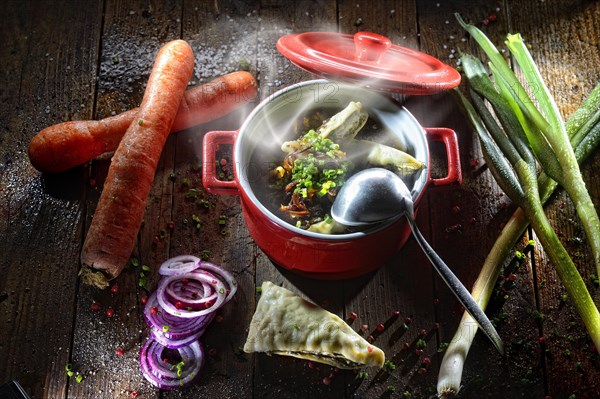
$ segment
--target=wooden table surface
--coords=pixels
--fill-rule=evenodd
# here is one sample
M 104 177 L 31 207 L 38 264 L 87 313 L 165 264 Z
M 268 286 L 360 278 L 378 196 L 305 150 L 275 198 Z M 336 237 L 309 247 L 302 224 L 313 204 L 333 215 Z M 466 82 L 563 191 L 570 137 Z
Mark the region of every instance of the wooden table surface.
M 210 260 L 234 272 L 240 288 L 234 299 L 222 310 L 223 321 L 212 324 L 202 340 L 211 353 L 197 384 L 184 391 L 160 392 L 145 381 L 138 368 L 138 353 L 148 331 L 141 315 L 139 270 L 131 266 L 115 282 L 119 291 L 99 290 L 79 283 L 80 251 L 111 159 L 107 156 L 60 174 L 42 175 L 30 165 L 27 154 L 28 141 L 42 128 L 62 121 L 104 118 L 139 105 L 154 57 L 161 44 L 178 37 L 187 40 L 195 50 L 196 64 L 191 86 L 245 66 L 259 78 L 261 99 L 287 85 L 314 77 L 285 60 L 275 49 L 276 40 L 285 33 L 319 30 L 353 33 L 362 30 L 384 34 L 397 44 L 421 50 L 455 67 L 459 50 L 480 53 L 452 16 L 455 11 L 479 26 L 499 45 L 507 32 L 523 34 L 565 117 L 571 114 L 600 79 L 600 2 L 577 0 L 364 1 L 326 0 L 265 1 L 4 0 L 0 12 L 0 73 L 0 383 L 17 379 L 33 398 L 123 398 L 135 396 L 146 398 L 427 398 L 434 394 L 441 354 L 438 349 L 451 339 L 460 318 L 460 308 L 412 239 L 392 260 L 370 275 L 347 281 L 319 281 L 297 276 L 275 266 L 256 246 L 246 228 L 238 197 L 211 196 L 202 189 L 199 166 L 202 137 L 208 130 L 237 129 L 256 102 L 227 117 L 170 136 L 164 149 L 133 256 L 152 269 L 146 286 L 152 290 L 158 281 L 156 270 L 163 260 L 179 254 L 209 254 Z M 600 398 L 600 362 L 571 303 L 563 300 L 564 289 L 542 250 L 537 248 L 529 254 L 512 287 L 492 300 L 490 311 L 507 346 L 509 355 L 502 359 L 479 333 L 464 368 L 462 398 Z M 499 189 L 484 163 L 477 140 L 449 94 L 407 98 L 405 105 L 423 125 L 455 128 L 459 139 L 463 184 L 441 188 L 429 187 L 421 203 L 418 222 L 427 238 L 466 285 L 471 285 L 500 230 L 515 208 Z M 241 350 L 257 300 L 256 287 L 266 280 L 289 287 L 345 319 L 353 311 L 359 315 L 352 328 L 367 324 L 370 333 L 396 309 L 402 315 L 374 340 L 397 365 L 394 371 L 371 370 L 364 380 L 351 371 L 336 372 L 325 366 L 314 368 L 297 359 L 244 354 Z M 592 282 L 594 267 L 582 229 L 568 198 L 561 192 L 547 207 L 548 214 L 590 288 L 596 304 L 600 305 L 600 291 Z M 599 156 L 595 154 L 582 170 L 593 199 L 600 202 Z M 432 145 L 433 175 L 444 175 L 444 151 Z M 207 212 L 185 196 L 194 187 L 213 205 Z M 423 330 L 427 346 L 421 357 L 415 354 L 414 345 Z M 203 220 L 200 230 L 186 222 L 195 213 Z M 64 366 L 70 363 L 83 380 L 68 377 Z M 228 216 L 223 232 L 217 220 L 222 213 Z M 105 314 L 109 307 L 115 311 L 112 318 Z M 413 321 L 403 328 L 405 316 Z

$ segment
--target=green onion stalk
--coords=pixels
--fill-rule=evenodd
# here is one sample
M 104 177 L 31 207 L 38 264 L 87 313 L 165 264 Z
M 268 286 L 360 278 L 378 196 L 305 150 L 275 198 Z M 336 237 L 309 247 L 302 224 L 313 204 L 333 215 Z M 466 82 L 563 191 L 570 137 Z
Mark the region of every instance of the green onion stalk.
M 508 195 L 521 207 L 517 209 L 503 229 L 487 257 L 480 274 L 473 287 L 472 296 L 484 310 L 490 299 L 502 267 L 530 222 L 557 269 L 558 273 L 583 320 L 596 347 L 600 349 L 600 316 L 579 273 L 545 218 L 542 207 L 559 185 L 544 172 L 535 180 L 531 168 L 531 150 L 535 151 L 548 145 L 541 140 L 534 144 L 526 145 L 532 130 L 520 107 L 506 95 L 507 91 L 506 85 L 498 84 L 500 94 L 494 87 L 480 61 L 470 55 L 462 55 L 461 61 L 471 89 L 474 106 L 461 94 L 457 93 L 470 121 L 480 137 L 484 154 L 492 172 Z M 565 131 L 577 163 L 582 163 L 600 145 L 600 85 L 597 85 L 582 105 L 569 119 L 565 125 Z M 477 323 L 465 312 L 455 335 L 445 353 L 440 370 L 437 387 L 439 398 L 453 398 L 460 389 L 463 365 L 477 330 Z M 505 131 L 510 132 L 508 139 L 503 135 L 478 95 L 482 95 L 490 104 Z M 493 46 L 483 35 L 485 45 Z M 550 167 L 557 168 L 558 162 Z
M 463 28 L 475 39 L 491 61 L 491 68 L 498 84 L 502 86 L 501 94 L 515 106 L 519 107 L 523 114 L 520 119 L 525 128 L 527 138 L 536 157 L 546 173 L 563 187 L 573 202 L 590 244 L 598 275 L 600 275 L 600 219 L 585 184 L 563 121 L 557 106 L 544 81 L 532 57 L 519 34 L 508 35 L 505 43 L 518 64 L 542 111 L 536 107 L 523 86 L 498 50 L 485 35 L 475 26 L 466 24 L 457 13 L 457 19 Z

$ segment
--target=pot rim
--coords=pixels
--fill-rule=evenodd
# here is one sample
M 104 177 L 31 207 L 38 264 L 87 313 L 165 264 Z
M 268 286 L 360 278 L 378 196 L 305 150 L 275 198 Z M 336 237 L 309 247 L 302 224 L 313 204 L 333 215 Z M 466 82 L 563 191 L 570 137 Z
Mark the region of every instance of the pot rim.
M 405 215 L 401 215 L 389 221 L 361 231 L 339 234 L 327 234 L 308 231 L 297 227 L 283 220 L 272 212 L 256 197 L 248 179 L 241 177 L 239 169 L 242 152 L 241 144 L 242 138 L 252 122 L 262 110 L 277 98 L 293 90 L 300 89 L 305 86 L 324 84 L 331 84 L 332 81 L 325 79 L 315 79 L 296 83 L 285 87 L 273 93 L 260 102 L 245 119 L 238 132 L 233 151 L 235 162 L 234 170 L 235 178 L 240 189 L 240 196 L 243 200 L 250 200 L 259 211 L 267 218 L 281 227 L 294 233 L 314 239 L 334 242 L 352 240 L 368 236 L 374 233 L 387 228 L 403 219 Z M 402 105 L 398 103 L 398 108 L 407 114 L 418 128 L 421 133 L 428 157 L 424 169 L 421 173 L 426 174 L 422 188 L 413 193 L 413 201 L 417 206 L 430 180 L 429 174 L 430 170 L 429 147 L 424 128 L 412 114 Z M 353 86 L 345 83 L 334 82 L 344 86 Z M 356 86 L 364 90 L 370 90 L 364 87 Z M 385 96 L 385 92 L 378 95 Z

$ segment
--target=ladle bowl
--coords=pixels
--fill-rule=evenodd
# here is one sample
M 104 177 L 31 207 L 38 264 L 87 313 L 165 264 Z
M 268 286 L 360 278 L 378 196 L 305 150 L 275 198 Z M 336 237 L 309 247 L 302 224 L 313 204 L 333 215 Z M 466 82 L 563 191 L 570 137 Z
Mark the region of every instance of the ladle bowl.
M 336 222 L 348 226 L 366 226 L 386 222 L 397 219 L 404 215 L 416 240 L 445 283 L 469 313 L 476 321 L 500 353 L 504 353 L 503 343 L 496 330 L 488 318 L 462 283 L 428 243 L 418 228 L 414 218 L 414 206 L 411 193 L 401 177 L 386 169 L 380 168 L 368 168 L 357 173 L 348 179 L 337 195 L 331 210 L 331 215 Z

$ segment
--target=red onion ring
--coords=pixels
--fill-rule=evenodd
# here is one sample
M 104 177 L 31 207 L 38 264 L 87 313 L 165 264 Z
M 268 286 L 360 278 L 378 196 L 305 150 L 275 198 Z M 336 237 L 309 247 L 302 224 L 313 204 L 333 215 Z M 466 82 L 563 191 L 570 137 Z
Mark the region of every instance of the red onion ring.
M 167 338 L 160 330 L 160 332 L 153 329 L 151 329 L 150 332 L 151 337 L 159 343 L 167 348 L 178 349 L 187 346 L 193 342 L 198 340 L 202 336 L 206 329 L 203 329 L 193 335 L 184 338 L 178 339 Z
M 208 308 L 212 302 L 217 300 L 218 295 L 206 281 L 200 285 L 195 280 L 190 280 L 186 283 L 183 283 L 182 280 L 174 280 L 165 286 L 165 294 L 170 303 L 176 304 L 179 302 L 181 308 L 188 310 L 202 310 Z M 213 275 L 211 281 L 216 280 Z M 199 291 L 201 287 L 202 292 Z
M 229 301 L 237 291 L 237 283 L 232 274 L 225 270 L 209 262 L 201 262 L 199 268 L 194 270 L 193 273 L 198 273 L 201 271 L 206 271 L 210 274 L 214 273 L 221 277 L 224 282 L 226 283 L 229 288 L 228 290 L 228 294 L 225 300 L 225 303 Z
M 198 340 L 194 341 L 190 344 L 181 348 L 175 349 L 178 353 L 183 364 L 180 372 L 176 369 L 177 365 L 163 359 L 163 352 L 166 348 L 151 337 L 146 342 L 141 349 L 140 358 L 141 369 L 144 376 L 151 384 L 160 389 L 175 389 L 187 386 L 197 377 L 204 362 L 204 349 Z
M 173 315 L 165 311 L 158 302 L 156 291 L 148 299 L 143 314 L 145 319 L 151 330 L 169 340 L 181 340 L 197 334 L 199 331 L 204 330 L 213 318 L 214 314 L 211 314 L 195 318 L 184 319 Z M 164 332 L 164 326 L 168 326 L 168 331 Z M 152 308 L 156 308 L 157 312 L 153 313 Z
M 166 276 L 170 276 L 178 274 L 190 272 L 198 268 L 201 263 L 201 259 L 195 256 L 191 255 L 181 255 L 169 259 L 161 264 L 159 268 L 159 274 Z
M 160 281 L 157 290 L 157 298 L 159 303 L 165 311 L 175 316 L 186 318 L 199 317 L 213 312 L 221 306 L 225 301 L 227 293 L 227 290 L 224 284 L 219 280 L 211 277 L 205 274 L 189 272 L 191 273 L 187 273 L 170 276 Z M 169 301 L 165 291 L 167 286 L 173 281 L 186 278 L 192 280 L 197 280 L 211 284 L 217 294 L 216 300 L 210 304 L 206 303 L 207 307 L 201 310 L 190 310 L 177 308 L 171 301 Z
M 232 274 L 211 263 L 203 262 L 193 255 L 181 255 L 168 260 L 160 266 L 159 272 L 163 277 L 159 282 L 157 290 L 149 297 L 144 310 L 144 317 L 150 328 L 151 337 L 144 344 L 140 353 L 140 368 L 145 378 L 154 386 L 160 389 L 175 389 L 187 386 L 197 377 L 204 362 L 204 350 L 199 340 L 207 327 L 214 317 L 217 309 L 230 300 L 237 290 L 237 284 Z

